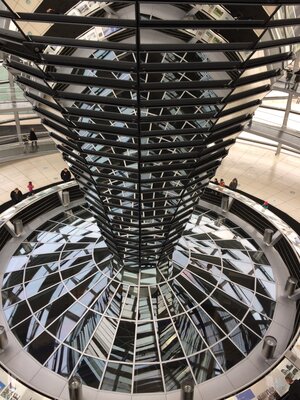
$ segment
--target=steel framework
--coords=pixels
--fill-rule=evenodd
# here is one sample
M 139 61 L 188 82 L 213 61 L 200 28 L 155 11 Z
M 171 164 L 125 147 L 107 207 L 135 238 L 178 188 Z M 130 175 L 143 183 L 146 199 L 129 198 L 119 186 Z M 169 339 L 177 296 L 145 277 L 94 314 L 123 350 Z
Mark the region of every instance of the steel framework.
M 131 279 L 160 281 L 171 273 L 170 261 L 175 244 L 182 234 L 196 202 L 236 138 L 280 73 L 286 61 L 292 57 L 292 48 L 300 41 L 296 28 L 300 21 L 295 10 L 299 1 L 220 1 L 193 2 L 183 1 L 64 1 L 40 2 L 38 6 L 20 4 L 17 0 L 2 1 L 6 8 L 0 15 L 13 23 L 0 31 L 1 50 L 8 55 L 6 64 L 43 120 L 85 194 L 105 239 L 116 260 L 133 273 Z

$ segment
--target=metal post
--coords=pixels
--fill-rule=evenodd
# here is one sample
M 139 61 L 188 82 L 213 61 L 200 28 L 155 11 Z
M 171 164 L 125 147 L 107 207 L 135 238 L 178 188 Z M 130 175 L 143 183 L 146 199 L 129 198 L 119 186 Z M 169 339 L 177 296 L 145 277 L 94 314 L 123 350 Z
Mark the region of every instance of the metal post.
M 276 156 L 280 154 L 282 146 L 282 144 L 280 143 L 278 143 L 275 154 Z
M 221 201 L 221 207 L 222 211 L 227 212 L 229 209 L 229 197 L 227 196 L 222 196 Z
M 182 391 L 181 400 L 193 400 L 194 394 L 194 382 L 191 380 L 187 380 L 182 383 L 181 388 Z
M 62 194 L 62 202 L 63 206 L 68 206 L 70 203 L 70 195 L 69 191 L 63 191 Z
M 69 391 L 69 399 L 72 400 L 81 400 L 83 399 L 82 392 L 82 382 L 80 377 L 76 375 L 69 379 L 68 385 Z
M 4 325 L 3 327 L 1 324 L 0 327 L 0 353 L 2 353 L 6 348 L 8 344 L 8 340 Z
M 15 86 L 12 74 L 8 71 L 9 84 L 11 93 L 11 96 L 12 110 L 14 114 L 14 118 L 16 130 L 17 138 L 20 143 L 22 143 L 22 138 L 21 127 L 20 123 L 19 114 L 17 106 L 17 101 L 16 97 Z
M 287 129 L 287 125 L 289 117 L 291 111 L 292 103 L 294 95 L 293 91 L 289 87 L 288 93 L 288 97 L 286 106 L 282 125 L 281 129 L 279 133 L 278 144 L 275 155 L 279 155 L 281 151 L 282 145 L 279 141 L 281 138 L 283 132 Z M 293 74 L 297 71 L 299 67 L 299 62 L 300 56 L 298 53 L 296 60 L 294 61 Z
M 21 219 L 17 219 L 13 221 L 14 229 L 16 235 L 18 236 L 22 234 L 23 230 L 23 223 Z
M 265 229 L 264 234 L 264 239 L 263 239 L 265 244 L 268 246 L 270 246 L 271 245 L 274 233 L 275 232 L 271 229 L 267 229 L 269 228 Z
M 8 77 L 10 92 L 11 96 L 12 110 L 14 114 L 14 118 L 16 129 L 17 139 L 21 144 L 22 142 L 22 138 L 20 121 L 19 114 L 16 102 L 17 102 L 14 80 L 13 81 L 13 76 L 8 70 Z M 4 23 L 4 29 L 9 30 L 10 20 L 6 19 Z M 7 58 L 7 55 L 4 51 L 4 53 L 2 53 L 2 58 L 4 62 Z
M 269 359 L 274 357 L 274 353 L 276 349 L 277 344 L 277 340 L 272 336 L 266 336 L 264 340 L 262 349 L 262 353 L 265 359 Z
M 298 282 L 296 278 L 290 276 L 287 280 L 285 287 L 285 291 L 288 297 L 292 296 L 294 293 Z

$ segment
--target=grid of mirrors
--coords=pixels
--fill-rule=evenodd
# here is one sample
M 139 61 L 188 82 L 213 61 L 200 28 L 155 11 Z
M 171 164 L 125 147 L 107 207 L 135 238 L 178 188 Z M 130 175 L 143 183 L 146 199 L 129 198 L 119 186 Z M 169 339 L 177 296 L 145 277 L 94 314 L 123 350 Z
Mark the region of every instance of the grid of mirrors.
M 8 264 L 4 275 L 2 291 L 3 310 L 11 330 L 25 350 L 44 366 L 66 378 L 74 374 L 79 375 L 85 384 L 99 389 L 129 393 L 158 392 L 171 391 L 179 388 L 183 380 L 190 379 L 200 383 L 221 374 L 243 360 L 262 339 L 271 323 L 276 301 L 275 282 L 271 267 L 265 255 L 253 239 L 238 226 L 210 211 L 199 208 L 194 212 L 173 254 L 170 273 L 166 279 L 157 271 L 149 270 L 145 285 L 141 271 L 137 276 L 118 264 L 108 250 L 93 216 L 84 205 L 58 215 L 34 231 L 18 248 Z
M 142 0 L 110 1 L 47 0 L 33 1 L 1 0 L 4 10 L 0 13 L 10 22 L 0 34 L 0 49 L 6 56 L 5 65 L 11 71 L 51 133 L 77 181 L 86 193 L 86 197 L 111 251 L 129 268 L 137 271 L 143 267 L 147 271 L 141 281 L 157 281 L 155 270 L 172 268 L 167 262 L 191 214 L 196 201 L 239 134 L 288 61 L 299 40 L 296 9 L 285 1 L 251 2 L 239 5 L 236 1 L 204 2 Z

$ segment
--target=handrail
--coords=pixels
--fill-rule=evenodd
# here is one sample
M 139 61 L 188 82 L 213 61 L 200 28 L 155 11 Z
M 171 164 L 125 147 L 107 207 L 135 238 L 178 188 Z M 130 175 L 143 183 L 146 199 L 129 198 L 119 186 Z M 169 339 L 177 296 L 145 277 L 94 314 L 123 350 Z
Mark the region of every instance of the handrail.
M 296 231 L 290 226 L 281 218 L 270 209 L 264 209 L 262 206 L 263 201 L 242 191 L 233 191 L 225 187 L 218 186 L 213 183 L 209 183 L 208 188 L 229 196 L 249 206 L 250 207 L 266 219 L 289 240 L 296 252 L 300 261 L 300 246 L 299 237 Z M 281 215 L 287 215 L 283 211 Z M 252 199 L 260 200 L 258 202 Z M 298 223 L 294 220 L 295 224 Z
M 5 209 L 0 215 L 0 228 L 11 219 L 14 215 L 30 206 L 32 204 L 40 200 L 45 198 L 54 193 L 56 193 L 62 190 L 65 190 L 77 185 L 76 181 L 72 180 L 72 181 L 64 183 L 54 183 L 36 190 L 34 195 L 26 198 L 17 204 L 13 205 L 12 201 L 9 201 L 3 204 L 7 206 Z

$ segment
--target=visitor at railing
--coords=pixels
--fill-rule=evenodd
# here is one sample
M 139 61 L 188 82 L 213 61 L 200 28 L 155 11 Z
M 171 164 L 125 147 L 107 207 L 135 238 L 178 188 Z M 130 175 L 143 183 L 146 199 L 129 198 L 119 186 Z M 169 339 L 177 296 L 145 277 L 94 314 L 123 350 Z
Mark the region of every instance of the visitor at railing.
M 298 89 L 298 88 L 300 81 L 300 71 L 299 69 L 296 73 L 295 71 L 294 85 L 293 83 L 292 90 L 297 91 Z
M 21 191 L 17 188 L 16 188 L 11 192 L 10 196 L 13 203 L 14 204 L 16 204 L 23 200 L 23 195 Z
M 32 181 L 29 181 L 27 187 L 28 191 L 28 195 L 31 196 L 33 195 L 34 184 L 33 186 Z
M 27 135 L 25 134 L 22 135 L 22 140 L 24 148 L 24 153 L 28 153 L 29 151 L 29 140 Z
M 31 128 L 30 131 L 29 135 L 29 139 L 31 142 L 31 147 L 37 149 L 38 147 L 37 143 L 38 139 L 36 134 L 33 128 Z
M 219 184 L 219 186 L 223 187 L 227 186 L 225 184 L 225 180 L 224 182 L 223 178 L 221 178 Z
M 238 185 L 238 181 L 237 178 L 232 178 L 234 179 L 230 182 L 229 187 L 231 190 L 236 190 Z
M 60 175 L 62 180 L 65 182 L 67 182 L 71 180 L 71 175 L 70 171 L 66 168 L 65 168 L 61 171 L 61 175 Z
M 300 380 L 293 380 L 293 378 L 291 375 L 287 375 L 285 378 L 286 381 L 288 385 L 290 385 L 288 393 L 283 397 L 283 400 L 300 400 Z
M 262 207 L 265 209 L 268 209 L 269 205 L 269 203 L 266 199 L 263 203 Z
M 290 86 L 293 75 L 293 71 L 291 67 L 288 67 L 286 70 L 286 76 L 285 89 L 290 89 Z

